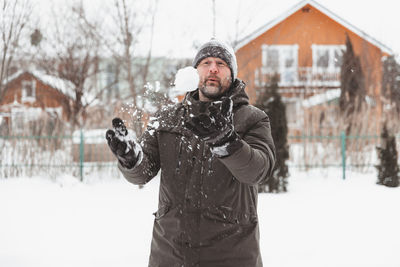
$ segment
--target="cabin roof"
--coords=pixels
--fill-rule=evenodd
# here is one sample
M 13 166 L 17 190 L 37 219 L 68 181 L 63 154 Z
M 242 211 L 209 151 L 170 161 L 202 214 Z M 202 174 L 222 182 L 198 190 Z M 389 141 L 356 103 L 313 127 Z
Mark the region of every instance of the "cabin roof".
M 393 51 L 388 47 L 379 41 L 372 37 L 366 33 L 340 17 L 329 10 L 320 4 L 315 1 L 311 0 L 303 0 L 276 18 L 267 23 L 256 30 L 239 41 L 236 47 L 236 51 L 243 47 L 259 36 L 278 24 L 283 21 L 288 17 L 307 5 L 310 5 L 318 10 L 335 21 L 374 45 L 378 47 L 381 51 L 391 55 L 393 54 Z
M 43 72 L 28 70 L 30 71 L 23 70 L 21 70 L 8 77 L 8 79 L 3 84 L 7 84 L 14 80 L 19 78 L 19 77 L 25 73 L 28 73 L 39 80 L 43 83 L 49 86 L 54 89 L 59 91 L 65 95 L 72 98 L 73 96 L 73 85 L 69 81 L 50 75 L 42 73 Z

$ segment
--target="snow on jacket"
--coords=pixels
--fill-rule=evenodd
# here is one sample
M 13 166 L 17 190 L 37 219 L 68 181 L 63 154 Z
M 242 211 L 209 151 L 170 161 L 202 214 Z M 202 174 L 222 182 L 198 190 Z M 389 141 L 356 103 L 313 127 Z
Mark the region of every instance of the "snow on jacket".
M 119 168 L 127 180 L 135 184 L 144 184 L 151 180 L 161 168 L 160 182 L 159 205 L 155 217 L 149 267 L 262 267 L 259 243 L 259 231 L 257 213 L 257 183 L 268 179 L 275 161 L 275 149 L 271 135 L 269 119 L 266 114 L 248 103 L 248 98 L 244 90 L 245 84 L 237 78 L 227 93 L 233 98 L 234 126 L 236 131 L 242 138 L 243 146 L 232 155 L 222 158 L 213 157 L 209 148 L 182 124 L 186 118 L 207 103 L 198 101 L 198 90 L 188 93 L 182 103 L 163 109 L 150 123 L 140 142 L 145 156 L 141 163 L 133 169 L 126 169 L 119 164 Z

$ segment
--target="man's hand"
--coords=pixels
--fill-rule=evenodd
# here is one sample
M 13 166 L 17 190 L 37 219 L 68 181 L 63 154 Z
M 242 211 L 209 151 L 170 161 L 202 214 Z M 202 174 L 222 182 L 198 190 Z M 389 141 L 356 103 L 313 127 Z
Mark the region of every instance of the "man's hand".
M 204 141 L 210 146 L 213 153 L 219 156 L 226 156 L 234 152 L 241 145 L 237 142 L 240 139 L 237 133 L 235 132 L 233 124 L 233 112 L 232 114 L 233 103 L 231 99 L 226 97 L 220 101 L 212 102 L 206 111 L 198 114 L 191 114 L 191 118 L 185 124 L 188 129 L 192 130 L 194 134 Z
M 117 158 L 124 167 L 130 169 L 134 167 L 139 160 L 140 162 L 142 155 L 142 151 L 140 145 L 136 143 L 133 137 L 129 135 L 127 130 L 123 122 L 120 118 L 115 118 L 112 120 L 113 130 L 106 131 L 106 136 L 107 142 L 112 152 Z

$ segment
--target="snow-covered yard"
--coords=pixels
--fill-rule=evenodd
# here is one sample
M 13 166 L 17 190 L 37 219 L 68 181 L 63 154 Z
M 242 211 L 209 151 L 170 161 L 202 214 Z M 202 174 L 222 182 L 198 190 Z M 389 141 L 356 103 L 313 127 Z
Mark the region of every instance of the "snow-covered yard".
M 109 178 L 101 179 L 90 178 L 90 182 L 81 183 L 71 176 L 62 176 L 54 180 L 46 177 L 0 179 L 0 266 L 9 267 L 105 267 L 114 266 L 118 267 L 147 266 L 153 221 L 152 213 L 156 210 L 158 195 L 158 179 L 154 180 L 141 190 L 122 179 Z M 359 267 L 400 267 L 400 188 L 387 188 L 375 184 L 376 176 L 375 171 L 365 174 L 349 172 L 346 180 L 341 180 L 341 173 L 339 169 L 304 172 L 293 170 L 289 182 L 289 192 L 285 194 L 262 194 L 259 198 L 259 210 L 262 251 L 264 266 L 273 267 Z

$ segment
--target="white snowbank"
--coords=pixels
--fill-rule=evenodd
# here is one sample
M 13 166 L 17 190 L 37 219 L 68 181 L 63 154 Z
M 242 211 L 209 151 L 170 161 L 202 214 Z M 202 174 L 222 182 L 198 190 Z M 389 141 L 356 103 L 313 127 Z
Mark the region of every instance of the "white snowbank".
M 154 218 L 152 214 L 157 208 L 159 177 L 152 181 L 141 190 L 122 179 L 100 179 L 95 175 L 85 183 L 77 182 L 76 178 L 65 175 L 54 180 L 39 177 L 4 179 L 0 179 L 0 266 L 13 267 L 37 266 L 44 267 L 87 267 L 91 266 L 102 267 L 116 266 L 120 267 L 147 266 Z M 261 248 L 264 266 L 275 267 L 365 267 L 400 267 L 400 258 L 397 251 L 400 246 L 400 215 L 398 211 L 400 200 L 400 188 L 388 188 L 376 185 L 376 171 L 363 174 L 348 171 L 347 180 L 341 180 L 341 169 L 326 169 L 307 172 L 291 171 L 292 175 L 289 179 L 289 192 L 285 194 L 261 194 L 259 198 L 259 216 L 261 240 Z

